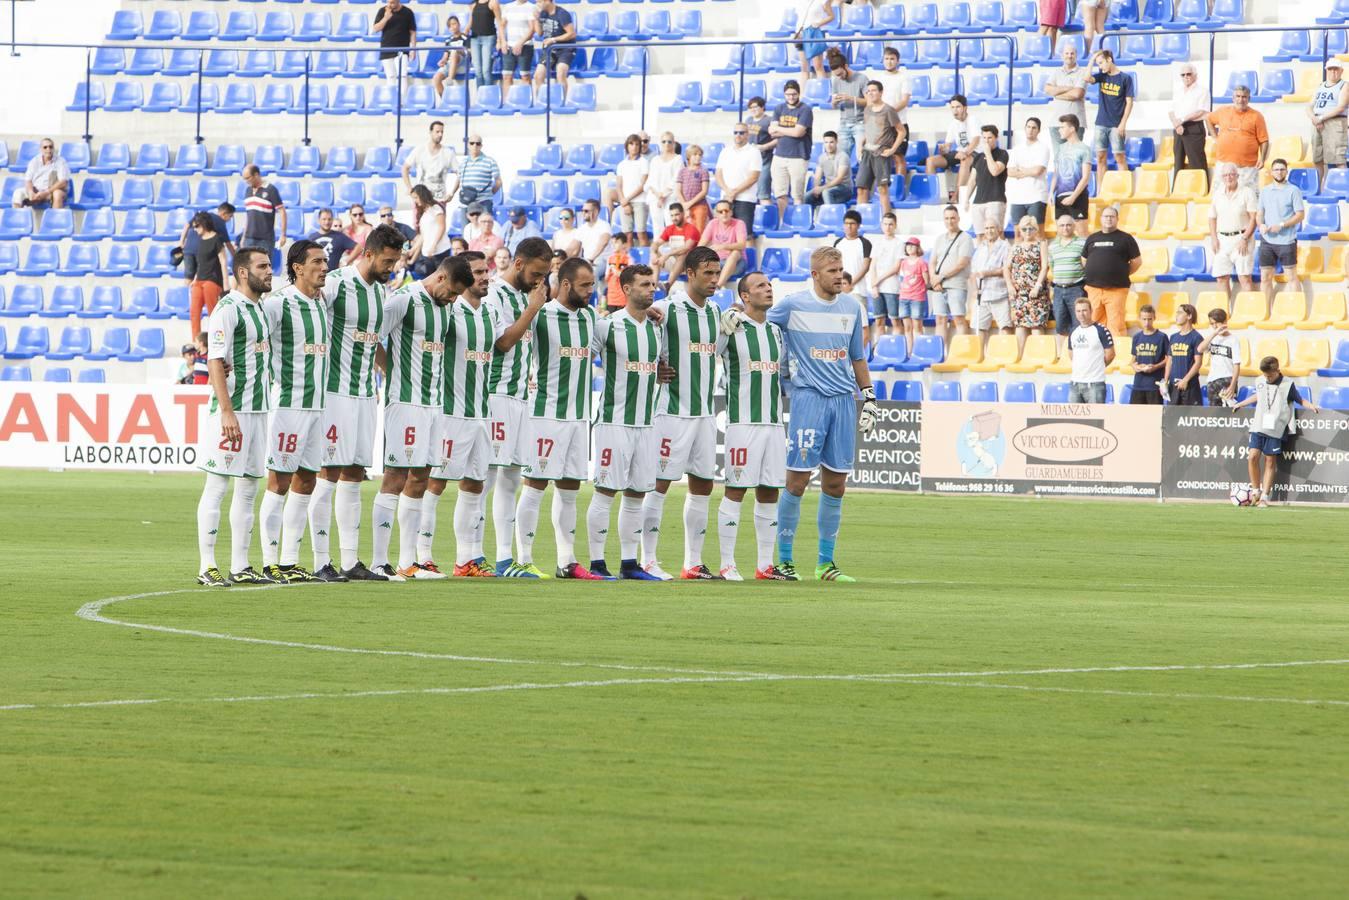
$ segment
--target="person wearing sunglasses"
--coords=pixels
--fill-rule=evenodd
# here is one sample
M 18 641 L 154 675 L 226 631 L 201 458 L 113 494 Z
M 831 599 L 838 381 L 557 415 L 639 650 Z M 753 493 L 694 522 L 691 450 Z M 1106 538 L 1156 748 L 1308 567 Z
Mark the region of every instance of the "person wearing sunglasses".
M 68 163 L 57 154 L 54 141 L 48 138 L 41 141 L 38 155 L 30 160 L 25 171 L 24 184 L 12 194 L 12 205 L 16 208 L 30 206 L 36 208 L 50 207 L 56 209 L 64 209 L 70 188 L 71 173 Z
M 564 208 L 558 212 L 557 219 L 558 225 L 553 231 L 550 244 L 553 249 L 564 253 L 564 258 L 580 254 L 582 241 L 581 237 L 575 226 L 575 215 L 572 209 Z
M 752 233 L 757 196 L 757 189 L 762 163 L 759 148 L 749 145 L 749 127 L 742 122 L 733 127 L 733 143 L 722 150 L 717 160 L 714 176 L 722 195 L 731 205 L 732 215 L 744 224 L 747 236 Z
M 355 243 L 358 247 L 363 246 L 365 239 L 373 227 L 373 223 L 369 222 L 363 206 L 359 204 L 353 204 L 349 209 L 346 216 L 347 224 L 343 229 L 343 233 Z
M 489 214 L 493 209 L 493 196 L 501 189 L 503 184 L 498 163 L 491 157 L 484 154 L 481 134 L 470 134 L 468 142 L 468 153 L 460 162 L 458 183 L 449 191 L 445 200 L 447 206 L 457 196 L 465 208 L 478 201 Z
M 1174 172 L 1184 169 L 1198 169 L 1207 172 L 1208 164 L 1206 149 L 1207 132 L 1206 118 L 1212 104 L 1209 91 L 1200 83 L 1195 66 L 1187 61 L 1182 64 L 1178 73 L 1178 80 L 1168 112 L 1173 131 Z
M 1039 222 L 1029 214 L 1017 219 L 1015 239 L 1004 267 L 1004 275 L 1010 296 L 1012 322 L 1018 341 L 1018 354 L 1023 349 L 1027 338 L 1031 334 L 1042 335 L 1052 309 L 1046 283 L 1049 272 L 1049 255 L 1046 243 L 1040 232 Z
M 669 223 L 668 207 L 673 203 L 678 202 L 675 196 L 676 179 L 683 162 L 678 152 L 678 146 L 673 134 L 667 131 L 660 134 L 658 154 L 650 158 L 645 197 L 653 236 L 659 236 Z

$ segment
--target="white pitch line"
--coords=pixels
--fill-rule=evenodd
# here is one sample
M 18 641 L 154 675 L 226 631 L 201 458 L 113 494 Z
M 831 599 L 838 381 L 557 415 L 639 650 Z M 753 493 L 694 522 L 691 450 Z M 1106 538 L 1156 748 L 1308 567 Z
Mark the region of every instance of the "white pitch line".
M 937 686 L 1006 690 L 1038 693 L 1079 694 L 1124 697 L 1258 703 L 1270 703 L 1323 706 L 1349 707 L 1349 700 L 1344 700 L 1209 694 L 1189 692 L 1161 692 L 1108 689 L 1085 689 L 1062 687 L 1008 684 L 986 682 L 960 681 L 917 680 L 910 683 Z M 904 683 L 902 679 L 890 683 Z

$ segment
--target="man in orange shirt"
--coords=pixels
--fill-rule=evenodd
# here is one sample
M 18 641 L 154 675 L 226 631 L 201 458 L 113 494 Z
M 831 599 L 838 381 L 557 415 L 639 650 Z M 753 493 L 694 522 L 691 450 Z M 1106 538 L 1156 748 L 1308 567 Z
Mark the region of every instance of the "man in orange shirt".
M 1216 163 L 1231 163 L 1238 167 L 1240 184 L 1249 186 L 1255 190 L 1259 190 L 1258 175 L 1269 149 L 1269 134 L 1263 114 L 1250 107 L 1250 89 L 1242 84 L 1233 91 L 1233 104 L 1213 111 L 1208 116 L 1208 121 L 1217 130 Z

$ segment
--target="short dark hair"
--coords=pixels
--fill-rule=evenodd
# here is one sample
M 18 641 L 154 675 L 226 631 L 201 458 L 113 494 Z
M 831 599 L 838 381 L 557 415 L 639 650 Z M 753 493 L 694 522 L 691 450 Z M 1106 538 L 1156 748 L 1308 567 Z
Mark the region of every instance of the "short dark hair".
M 784 95 L 787 90 L 795 90 L 800 92 L 800 84 L 794 79 L 790 79 L 784 83 Z
M 1226 310 L 1219 308 L 1214 308 L 1208 312 L 1208 318 L 1213 321 L 1220 323 L 1226 323 L 1228 320 L 1228 314 Z
M 1288 163 L 1286 159 L 1282 158 L 1277 158 L 1272 160 L 1270 164 L 1271 168 L 1278 165 L 1282 165 L 1286 168 L 1288 167 Z
M 1186 312 L 1191 322 L 1192 323 L 1198 320 L 1197 310 L 1194 305 L 1187 303 L 1177 305 L 1177 310 Z
M 233 215 L 236 211 L 236 208 L 230 202 L 221 202 L 217 208 L 217 212 L 223 216 Z
M 1037 117 L 1031 116 L 1026 119 L 1026 124 L 1034 122 L 1037 128 L 1041 128 L 1042 126 L 1041 120 Z
M 883 52 L 883 56 L 888 55 L 893 55 L 897 57 L 900 55 L 897 48 L 892 46 L 887 46 Z
M 682 213 L 685 211 L 684 206 L 680 203 L 676 202 L 668 205 L 667 210 L 677 210 Z
M 747 102 L 747 106 L 756 104 L 761 107 L 766 107 L 766 101 L 764 97 L 760 96 L 753 96 Z
M 1154 307 L 1150 304 L 1144 304 L 1140 306 L 1138 311 L 1140 315 L 1147 313 L 1155 315 L 1156 311 Z
M 1082 124 L 1076 114 L 1069 113 L 1061 116 L 1058 121 L 1062 124 L 1068 124 L 1075 130 L 1080 130 Z
M 401 252 L 406 242 L 404 235 L 398 229 L 391 225 L 382 224 L 375 227 L 367 236 L 364 244 L 365 252 L 373 255 L 389 249 L 397 250 Z
M 323 247 L 315 241 L 305 239 L 293 242 L 287 252 L 286 263 L 286 275 L 289 281 L 295 282 L 295 267 L 304 264 L 306 257 L 310 250 L 317 249 L 326 254 Z
M 318 209 L 316 215 L 320 216 L 326 213 L 330 216 L 334 215 L 333 214 L 333 210 L 326 207 Z
M 486 254 L 480 251 L 472 250 L 466 250 L 456 255 L 470 262 L 477 261 L 487 261 Z
M 1096 52 L 1098 56 L 1108 58 L 1112 63 L 1115 59 L 1113 53 L 1108 49 L 1102 48 Z
M 470 261 L 462 254 L 446 257 L 437 268 L 438 272 L 445 275 L 454 282 L 465 285 L 471 285 L 475 280 L 471 270 Z
M 559 270 L 558 275 L 559 282 L 564 281 L 572 281 L 576 278 L 577 274 L 584 270 L 588 270 L 593 272 L 593 265 L 587 260 L 579 256 L 577 257 L 571 257 L 564 261 Z
M 205 212 L 199 212 L 192 217 L 190 224 L 194 227 L 200 227 L 209 230 L 214 230 L 214 226 L 212 218 L 210 214 Z
M 871 80 L 866 83 L 865 88 L 877 87 L 877 90 L 884 91 L 884 85 L 880 82 L 876 80 Z
M 234 257 L 233 264 L 233 268 L 236 273 L 247 270 L 254 256 L 262 256 L 266 258 L 270 258 L 270 252 L 255 247 L 239 248 Z
M 955 93 L 949 98 L 947 102 L 956 102 L 963 106 L 968 106 L 968 101 L 965 95 L 959 93 Z
M 999 134 L 999 129 L 993 125 L 982 125 L 980 131 L 983 133 L 988 133 L 994 135 L 995 139 Z
M 1259 364 L 1259 370 L 1266 374 L 1277 371 L 1281 368 L 1278 358 L 1274 356 L 1267 356 L 1262 358 Z
M 243 168 L 242 173 L 245 177 L 250 177 L 256 174 L 260 174 L 260 168 L 255 164 L 250 163 Z
M 856 209 L 846 211 L 843 217 L 843 222 L 854 222 L 860 225 L 862 222 L 862 216 Z
M 948 211 L 957 213 L 958 216 L 960 212 L 957 206 L 949 204 L 943 208 L 943 214 Z
M 761 275 L 762 273 L 758 271 L 751 271 L 742 276 L 737 282 L 734 294 L 738 297 L 744 297 L 747 293 L 749 287 L 747 283 L 750 278 L 755 275 Z
M 717 252 L 709 247 L 700 246 L 692 249 L 688 254 L 685 261 L 685 270 L 690 272 L 695 271 L 701 266 L 709 262 L 714 263 L 720 266 L 721 260 Z
M 831 130 L 824 132 L 822 137 L 826 139 L 831 138 L 838 139 L 838 135 L 837 132 Z
M 552 250 L 547 241 L 540 237 L 529 237 L 519 243 L 513 257 L 518 260 L 547 260 L 552 258 Z
M 634 264 L 626 267 L 621 271 L 619 278 L 619 286 L 626 289 L 629 286 L 639 277 L 654 275 L 654 272 L 651 267 L 644 264 Z

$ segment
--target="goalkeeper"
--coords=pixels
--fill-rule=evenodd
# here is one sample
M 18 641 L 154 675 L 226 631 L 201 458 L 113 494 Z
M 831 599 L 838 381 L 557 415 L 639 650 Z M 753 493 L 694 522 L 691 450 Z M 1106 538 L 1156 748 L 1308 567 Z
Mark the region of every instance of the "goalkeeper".
M 811 258 L 812 289 L 789 296 L 767 310 L 767 318 L 784 332 L 793 389 L 787 437 L 787 479 L 778 507 L 778 538 L 779 570 L 799 581 L 794 564 L 794 539 L 800 519 L 801 500 L 814 470 L 820 468 L 822 493 L 818 513 L 819 549 L 815 573 L 817 580 L 852 582 L 835 564 L 835 549 L 840 527 L 847 476 L 853 468 L 857 429 L 867 433 L 874 429 L 879 412 L 864 351 L 861 307 L 853 297 L 843 294 L 844 270 L 841 252 L 828 246 L 815 251 Z M 722 330 L 729 335 L 742 329 L 744 318 L 735 305 L 722 316 Z M 859 388 L 864 402 L 858 416 L 855 393 Z

